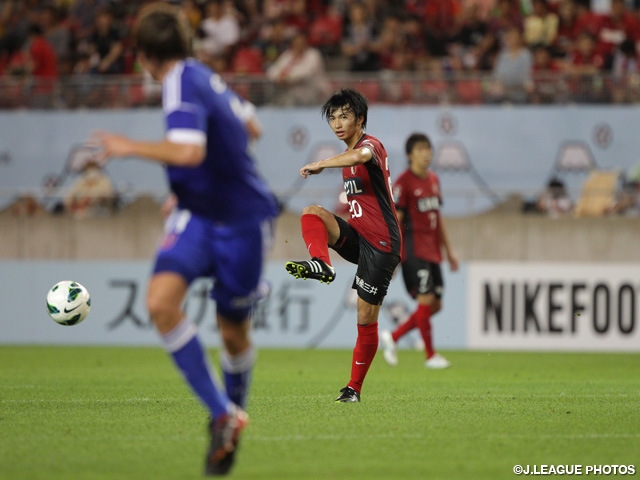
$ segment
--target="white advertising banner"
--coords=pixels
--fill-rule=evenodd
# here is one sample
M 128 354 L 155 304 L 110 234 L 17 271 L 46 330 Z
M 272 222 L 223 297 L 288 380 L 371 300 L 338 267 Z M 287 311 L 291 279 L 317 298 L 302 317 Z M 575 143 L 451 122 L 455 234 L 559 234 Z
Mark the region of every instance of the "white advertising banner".
M 148 318 L 145 305 L 145 295 L 152 262 L 138 261 L 0 261 L 0 302 L 3 306 L 0 334 L 0 344 L 127 345 L 160 346 L 160 341 Z M 356 268 L 346 262 L 336 261 L 337 279 L 330 285 L 309 281 L 296 280 L 287 273 L 282 262 L 270 261 L 266 267 L 265 277 L 272 286 L 271 295 L 256 308 L 253 317 L 253 336 L 258 347 L 313 348 L 352 348 L 356 338 L 356 295 L 351 288 Z M 433 320 L 436 346 L 443 348 L 464 348 L 464 268 L 451 277 L 445 267 L 445 308 Z M 74 280 L 84 285 L 91 293 L 92 307 L 88 318 L 76 326 L 60 326 L 48 317 L 45 300 L 48 289 L 61 280 Z M 208 296 L 212 281 L 203 279 L 195 282 L 189 292 L 185 306 L 186 317 L 198 325 L 203 340 L 208 346 L 217 347 L 220 341 L 214 322 L 215 304 Z M 381 310 L 379 324 L 381 329 L 392 329 L 413 311 L 415 304 L 405 291 L 401 275 L 395 275 Z M 402 340 L 401 347 L 411 347 L 417 338 L 417 331 Z
M 471 349 L 522 350 L 618 351 L 640 351 L 640 297 L 640 265 L 619 264 L 503 263 L 472 263 L 467 266 L 467 346 Z

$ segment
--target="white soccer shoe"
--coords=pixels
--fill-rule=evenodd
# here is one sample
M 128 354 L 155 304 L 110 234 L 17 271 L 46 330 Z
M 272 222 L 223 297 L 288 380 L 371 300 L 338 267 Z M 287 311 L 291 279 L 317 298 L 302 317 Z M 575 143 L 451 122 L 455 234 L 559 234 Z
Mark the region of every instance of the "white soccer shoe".
M 391 332 L 388 330 L 381 330 L 379 336 L 381 344 L 383 350 L 383 354 L 384 358 L 388 365 L 392 366 L 396 366 L 398 363 L 396 348 L 396 344 L 393 339 Z
M 451 363 L 444 358 L 444 357 L 437 353 L 425 361 L 425 367 L 432 369 L 444 369 L 450 367 Z

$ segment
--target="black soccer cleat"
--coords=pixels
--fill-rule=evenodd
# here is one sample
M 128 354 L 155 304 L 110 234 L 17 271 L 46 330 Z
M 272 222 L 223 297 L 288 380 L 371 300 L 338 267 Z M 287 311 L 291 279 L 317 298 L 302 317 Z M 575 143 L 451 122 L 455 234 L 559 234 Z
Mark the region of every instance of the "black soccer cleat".
M 206 456 L 205 471 L 205 476 L 219 476 L 228 474 L 234 464 L 235 454 L 237 450 L 240 434 L 244 428 L 248 425 L 248 417 L 246 413 L 238 407 L 234 407 L 234 410 L 216 421 L 212 420 L 209 425 L 209 431 L 211 439 L 210 446 Z
M 352 388 L 348 386 L 340 390 L 341 394 L 335 399 L 335 402 L 340 403 L 360 403 L 360 394 Z
M 315 257 L 307 261 L 290 261 L 285 264 L 286 269 L 293 277 L 300 279 L 314 279 L 324 283 L 330 284 L 335 279 L 336 273 L 334 268 L 322 260 Z

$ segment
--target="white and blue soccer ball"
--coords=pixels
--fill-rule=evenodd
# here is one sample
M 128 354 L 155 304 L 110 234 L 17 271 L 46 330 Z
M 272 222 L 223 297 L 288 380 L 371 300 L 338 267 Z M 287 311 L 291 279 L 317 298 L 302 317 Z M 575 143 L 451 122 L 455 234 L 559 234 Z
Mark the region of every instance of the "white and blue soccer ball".
M 57 283 L 50 289 L 47 295 L 47 303 L 48 313 L 54 321 L 61 325 L 70 326 L 75 325 L 81 322 L 86 318 L 90 311 L 91 305 L 91 299 L 88 290 L 78 282 L 66 280 Z

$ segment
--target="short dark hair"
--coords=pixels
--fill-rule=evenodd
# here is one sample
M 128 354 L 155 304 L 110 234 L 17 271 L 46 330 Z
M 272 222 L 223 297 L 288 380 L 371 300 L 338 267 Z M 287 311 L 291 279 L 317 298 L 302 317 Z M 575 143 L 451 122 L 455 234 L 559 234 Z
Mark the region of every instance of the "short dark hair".
M 324 104 L 321 109 L 322 117 L 328 121 L 330 116 L 338 109 L 341 108 L 346 111 L 353 113 L 356 119 L 363 118 L 363 128 L 366 128 L 368 109 L 368 103 L 366 98 L 362 93 L 350 88 L 342 88 L 331 96 Z
M 191 55 L 191 31 L 186 19 L 179 9 L 165 3 L 154 3 L 144 8 L 140 13 L 136 22 L 135 37 L 137 48 L 150 60 L 160 62 L 183 59 Z
M 412 133 L 407 139 L 405 145 L 405 151 L 408 156 L 412 152 L 414 148 L 417 143 L 428 143 L 429 148 L 433 148 L 432 142 L 426 134 L 420 133 Z

